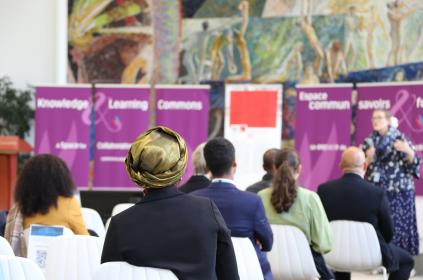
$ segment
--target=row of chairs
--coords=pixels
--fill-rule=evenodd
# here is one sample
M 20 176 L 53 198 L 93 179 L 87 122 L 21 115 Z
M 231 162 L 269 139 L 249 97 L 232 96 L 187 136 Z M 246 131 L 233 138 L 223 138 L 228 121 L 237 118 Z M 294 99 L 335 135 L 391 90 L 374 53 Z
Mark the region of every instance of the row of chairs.
M 334 236 L 334 240 L 332 249 L 329 254 L 324 255 L 325 262 L 332 270 L 340 272 L 367 272 L 380 271 L 384 280 L 388 279 L 386 269 L 382 264 L 382 256 L 376 232 L 373 226 L 368 223 L 348 221 L 333 221 L 330 223 Z M 272 251 L 268 253 L 268 257 L 275 280 L 284 279 L 290 280 L 305 279 L 318 279 L 319 275 L 315 266 L 309 245 L 304 234 L 300 230 L 295 227 L 289 226 L 280 226 L 272 225 L 272 230 L 274 234 L 274 242 Z
M 115 275 L 119 278 L 93 278 L 97 270 L 106 270 L 105 265 L 100 266 L 100 259 L 103 243 L 103 238 L 85 236 L 61 236 L 54 239 L 49 246 L 47 257 L 45 274 L 47 280 L 54 279 L 72 280 L 111 279 L 122 279 L 119 273 L 111 274 L 106 272 L 106 275 Z M 335 236 L 333 251 L 324 256 L 328 265 L 336 271 L 372 271 L 376 269 L 381 269 L 383 273 L 383 278 L 387 279 L 386 270 L 381 266 L 382 261 L 376 233 L 370 224 L 344 221 L 330 222 Z M 295 227 L 276 225 L 271 225 L 274 233 L 274 246 L 268 256 L 275 279 L 317 279 L 319 276 L 314 264 L 308 243 L 303 233 Z M 239 273 L 241 280 L 259 280 L 263 279 L 259 263 L 253 246 L 249 239 L 232 237 Z M 5 239 L 0 238 L 0 255 L 7 255 L 12 258 L 14 253 Z M 0 268 L 0 279 L 14 280 L 19 279 L 35 279 L 32 272 L 30 278 L 7 278 L 8 271 Z M 20 267 L 15 263 L 21 259 L 1 260 L 14 263 L 14 266 L 9 263 L 7 267 Z M 129 264 L 113 264 L 121 266 L 122 273 L 127 273 Z M 137 271 L 144 268 L 131 267 Z M 33 267 L 24 271 L 33 271 Z M 160 279 L 177 279 L 175 278 L 156 278 Z M 25 259 L 23 265 L 29 261 Z M 16 273 L 17 276 L 23 273 Z
M 93 231 L 100 237 L 105 237 L 106 231 L 107 233 L 107 228 L 110 221 L 110 217 L 106 222 L 106 226 L 104 225 L 100 215 L 96 210 L 89 208 L 82 207 L 82 213 L 84 221 L 88 229 Z M 134 205 L 133 203 L 121 203 L 123 204 L 119 204 L 115 205 L 112 211 L 112 216 L 116 215 Z
M 161 279 L 172 280 L 177 278 L 171 271 L 162 269 L 137 267 L 124 263 L 117 262 L 104 264 L 100 265 L 100 259 L 103 243 L 103 239 L 98 237 L 73 235 L 67 235 L 57 237 L 48 245 L 46 265 L 44 276 L 38 266 L 29 259 L 14 257 L 13 251 L 8 243 L 5 239 L 0 237 L 0 255 L 3 255 L 0 261 L 0 279 L 11 280 L 24 280 L 28 279 L 41 280 L 47 279 L 48 280 L 58 279 L 67 280 L 103 280 L 132 279 L 125 276 L 131 275 L 137 279 L 144 279 L 157 280 Z M 241 279 L 262 280 L 263 276 L 261 270 L 254 248 L 251 242 L 248 238 L 237 238 L 232 238 L 234 246 Z M 148 278 L 141 278 L 142 275 Z
M 111 262 L 100 265 L 91 279 L 96 280 L 115 280 L 119 279 L 132 280 L 177 280 L 176 276 L 171 271 L 157 268 L 141 267 L 133 266 L 124 262 Z M 19 257 L 9 256 L 4 256 L 0 255 L 0 273 L 1 279 L 8 280 L 27 280 L 64 279 L 66 278 L 48 278 L 49 276 L 45 277 L 40 268 L 35 263 L 28 259 Z M 77 280 L 81 278 L 73 278 Z

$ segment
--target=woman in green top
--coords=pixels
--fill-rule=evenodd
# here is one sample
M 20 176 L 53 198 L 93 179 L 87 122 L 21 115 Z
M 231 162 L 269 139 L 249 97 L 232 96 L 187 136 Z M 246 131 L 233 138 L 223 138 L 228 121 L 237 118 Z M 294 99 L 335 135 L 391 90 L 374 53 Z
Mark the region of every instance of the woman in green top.
M 322 254 L 328 253 L 331 249 L 332 243 L 332 235 L 329 223 L 325 212 L 318 195 L 316 193 L 299 186 L 297 182 L 301 172 L 301 166 L 299 157 L 295 150 L 291 149 L 283 149 L 277 154 L 275 163 L 277 171 L 274 177 L 272 187 L 265 189 L 258 193 L 262 200 L 265 208 L 266 215 L 270 224 L 290 225 L 299 228 L 305 235 L 310 245 L 316 267 L 322 279 L 335 279 L 331 271 L 327 268 L 324 260 Z

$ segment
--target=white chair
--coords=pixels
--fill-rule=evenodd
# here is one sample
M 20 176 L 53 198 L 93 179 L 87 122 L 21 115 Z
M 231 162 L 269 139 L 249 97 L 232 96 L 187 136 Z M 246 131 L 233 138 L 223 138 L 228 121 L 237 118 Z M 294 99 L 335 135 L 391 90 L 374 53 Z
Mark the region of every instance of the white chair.
M 232 241 L 236 257 L 236 258 L 240 280 L 260 280 L 264 279 L 263 275 L 257 255 L 252 243 L 250 239 L 246 238 L 232 237 Z
M 170 270 L 156 268 L 146 267 L 139 267 L 131 265 L 125 262 L 108 262 L 101 265 L 96 271 L 94 275 L 93 280 L 118 280 L 122 279 L 129 280 L 179 280 Z
M 105 235 L 105 228 L 100 215 L 96 210 L 89 208 L 81 208 L 84 221 L 88 229 L 92 230 L 93 231 L 100 237 L 104 237 Z
M 4 238 L 0 236 L 0 255 L 5 256 L 15 256 L 13 250 L 10 245 L 8 241 Z
M 104 240 L 102 238 L 90 236 L 75 235 L 73 236 L 61 236 L 54 239 L 49 245 L 47 252 L 46 268 L 45 272 L 47 280 L 91 280 L 95 271 L 100 265 L 101 254 Z
M 126 210 L 134 205 L 134 203 L 123 203 L 115 205 L 113 209 L 112 210 L 111 216 L 117 215 L 118 214 Z M 109 217 L 106 222 L 105 226 L 105 230 L 107 233 L 108 228 L 110 223 L 111 217 Z
M 40 268 L 34 263 L 30 260 L 25 258 L 18 257 L 4 256 L 0 256 L 0 279 L 5 280 L 45 280 L 44 276 Z
M 327 265 L 336 271 L 343 272 L 350 272 L 354 271 L 359 272 L 364 272 L 377 270 L 382 272 L 383 279 L 387 279 L 387 271 L 382 265 L 382 257 L 379 242 L 374 228 L 370 223 L 362 222 L 339 220 L 330 222 L 334 236 L 334 240 L 332 250 L 324 256 Z
M 105 226 L 105 230 L 107 234 L 107 232 L 111 221 L 111 217 L 109 217 L 106 222 Z
M 134 203 L 123 203 L 115 205 L 113 209 L 112 208 L 112 212 L 111 215 L 113 216 L 118 214 L 126 210 L 134 205 Z
M 309 244 L 303 232 L 294 226 L 280 225 L 271 225 L 274 237 L 274 241 L 272 249 L 267 255 L 270 263 L 273 275 L 275 280 L 293 280 L 302 279 L 307 280 L 320 278 L 314 262 Z

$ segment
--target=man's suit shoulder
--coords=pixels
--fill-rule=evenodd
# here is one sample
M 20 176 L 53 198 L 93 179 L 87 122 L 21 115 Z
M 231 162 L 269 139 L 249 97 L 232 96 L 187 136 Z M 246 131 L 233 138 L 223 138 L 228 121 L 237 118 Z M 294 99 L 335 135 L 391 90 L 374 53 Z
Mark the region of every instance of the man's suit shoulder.
M 384 190 L 361 178 L 354 178 L 353 180 L 343 177 L 342 178 L 330 181 L 319 185 L 318 189 L 318 193 L 324 192 L 333 189 L 339 190 L 340 187 L 345 186 L 350 186 L 354 188 L 354 189 L 358 191 L 358 190 L 374 194 L 381 195 L 384 193 Z
M 184 194 L 182 197 L 182 199 L 184 199 L 188 201 L 193 203 L 204 204 L 210 204 L 210 199 L 206 197 L 194 195 L 196 194 L 193 193 L 198 192 L 202 190 L 199 190 L 188 194 Z

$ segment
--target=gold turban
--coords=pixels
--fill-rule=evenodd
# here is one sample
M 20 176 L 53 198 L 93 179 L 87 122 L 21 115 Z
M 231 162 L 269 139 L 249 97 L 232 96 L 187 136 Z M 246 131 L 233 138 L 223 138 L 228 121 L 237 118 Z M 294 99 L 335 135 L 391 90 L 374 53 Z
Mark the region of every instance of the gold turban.
M 138 136 L 136 140 L 132 144 L 125 159 L 126 169 L 131 179 L 139 186 L 147 188 L 160 188 L 173 185 L 179 181 L 183 175 L 187 164 L 187 148 L 184 140 L 177 132 L 165 127 L 159 126 L 150 129 Z

